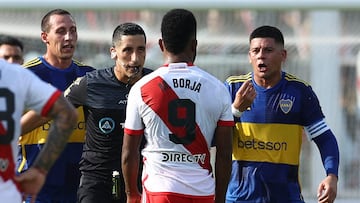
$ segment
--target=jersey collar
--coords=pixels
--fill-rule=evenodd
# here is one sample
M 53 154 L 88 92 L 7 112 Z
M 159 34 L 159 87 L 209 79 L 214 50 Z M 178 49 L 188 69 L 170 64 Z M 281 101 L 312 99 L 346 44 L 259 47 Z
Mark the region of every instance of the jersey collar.
M 162 65 L 165 67 L 178 66 L 180 64 L 186 64 L 188 66 L 193 66 L 195 65 L 191 62 L 186 63 L 184 62 L 179 62 L 177 63 L 169 63 Z

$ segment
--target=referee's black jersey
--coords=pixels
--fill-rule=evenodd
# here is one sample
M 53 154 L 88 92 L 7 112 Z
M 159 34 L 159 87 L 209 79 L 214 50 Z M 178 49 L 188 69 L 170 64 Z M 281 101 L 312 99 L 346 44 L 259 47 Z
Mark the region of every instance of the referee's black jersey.
M 128 94 L 131 86 L 116 79 L 113 68 L 99 69 L 87 74 L 75 82 L 65 93 L 66 96 L 74 106 L 83 106 L 85 116 L 86 130 L 85 142 L 80 163 L 80 169 L 83 173 L 90 172 L 94 175 L 103 175 L 108 176 L 114 170 L 121 171 L 121 154 L 123 135 L 123 125 L 125 121 L 125 117 Z M 144 75 L 153 71 L 144 67 L 142 74 Z

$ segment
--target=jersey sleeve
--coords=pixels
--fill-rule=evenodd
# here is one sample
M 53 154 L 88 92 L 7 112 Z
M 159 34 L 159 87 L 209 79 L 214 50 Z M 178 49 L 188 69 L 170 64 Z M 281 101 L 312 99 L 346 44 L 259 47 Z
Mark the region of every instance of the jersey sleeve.
M 87 77 L 85 76 L 77 78 L 67 89 L 66 89 L 64 94 L 67 99 L 76 107 L 84 105 L 86 101 L 87 97 Z
M 26 70 L 23 75 L 25 81 L 28 81 L 28 85 L 24 88 L 28 88 L 28 91 L 27 91 L 25 108 L 34 110 L 38 113 L 43 116 L 47 116 L 47 115 L 51 108 L 58 98 L 62 93 L 52 85 L 47 83 L 43 81 L 30 71 Z
M 304 98 L 303 105 L 302 109 L 304 109 L 302 114 L 303 126 L 310 126 L 324 119 L 324 115 L 321 108 L 319 101 L 315 93 L 312 89 L 311 86 L 306 86 L 304 89 L 303 95 L 305 95 Z
M 227 90 L 230 94 L 232 93 L 232 89 L 230 85 L 226 80 L 224 83 L 223 83 Z
M 223 86 L 223 91 L 220 91 L 223 93 L 221 97 L 222 99 L 223 97 L 223 110 L 220 118 L 217 125 L 220 126 L 234 126 L 234 118 L 232 114 L 231 107 L 232 103 L 231 99 L 230 94 L 225 86 Z
M 144 127 L 139 110 L 139 106 L 138 102 L 142 102 L 140 88 L 136 83 L 131 89 L 129 93 L 126 111 L 126 115 L 125 126 L 124 132 L 129 135 L 142 135 L 144 132 Z

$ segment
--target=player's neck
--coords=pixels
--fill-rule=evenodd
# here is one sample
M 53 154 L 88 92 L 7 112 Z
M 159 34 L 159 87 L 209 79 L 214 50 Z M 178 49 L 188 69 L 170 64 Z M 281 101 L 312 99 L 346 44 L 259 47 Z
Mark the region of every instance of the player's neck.
M 168 54 L 165 58 L 165 63 L 169 64 L 170 63 L 181 63 L 179 62 L 188 63 L 193 63 L 194 59 L 194 57 L 186 53 L 182 53 L 178 54 L 175 55 L 173 54 Z
M 268 89 L 274 87 L 281 79 L 281 74 L 273 76 L 269 77 L 271 76 L 265 77 L 267 76 L 260 77 L 255 75 L 254 78 L 255 81 L 257 85 L 258 85 L 266 89 Z
M 64 69 L 70 67 L 70 66 L 72 62 L 72 58 L 67 58 L 63 59 L 58 57 L 52 56 L 54 55 L 45 54 L 43 57 L 46 61 L 48 63 L 52 66 L 60 69 Z

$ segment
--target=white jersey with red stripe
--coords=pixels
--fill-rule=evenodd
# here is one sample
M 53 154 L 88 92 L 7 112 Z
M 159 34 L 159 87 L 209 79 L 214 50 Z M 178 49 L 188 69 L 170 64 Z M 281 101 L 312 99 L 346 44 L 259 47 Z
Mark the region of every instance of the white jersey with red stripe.
M 20 120 L 24 110 L 30 109 L 34 110 L 40 114 L 46 116 L 51 107 L 61 93 L 57 89 L 41 80 L 30 71 L 23 68 L 19 65 L 9 63 L 3 60 L 0 60 L 0 200 L 6 202 L 21 202 L 16 200 L 20 193 L 16 188 L 13 180 L 15 173 L 14 157 L 16 156 L 17 142 L 21 131 Z M 9 201 L 5 201 L 6 197 L 9 197 Z M 6 191 L 2 189 L 7 188 Z
M 231 98 L 223 83 L 213 76 L 192 64 L 180 63 L 173 63 L 160 68 L 138 81 L 129 92 L 125 125 L 125 133 L 135 136 L 145 135 L 147 144 L 142 151 L 144 158 L 143 181 L 145 190 L 149 192 L 169 193 L 175 193 L 194 196 L 205 196 L 214 195 L 215 183 L 211 168 L 209 152 L 214 135 L 217 126 L 233 126 L 233 117 L 231 111 Z

